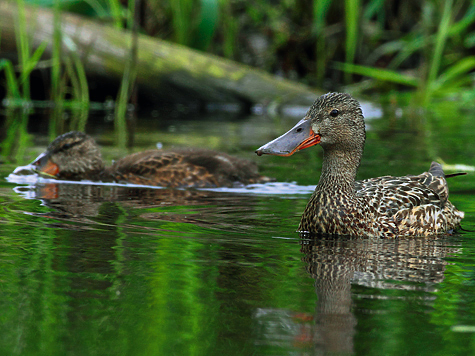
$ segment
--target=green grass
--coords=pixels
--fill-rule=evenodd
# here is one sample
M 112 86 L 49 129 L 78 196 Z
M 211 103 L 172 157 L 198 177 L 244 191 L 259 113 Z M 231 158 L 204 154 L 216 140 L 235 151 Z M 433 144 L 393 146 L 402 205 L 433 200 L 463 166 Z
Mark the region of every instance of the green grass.
M 9 102 L 17 101 L 21 100 L 20 86 L 17 79 L 14 67 L 11 61 L 6 59 L 0 59 L 0 71 L 4 72 L 6 77 L 6 81 L 7 97 Z
M 345 0 L 345 11 L 346 33 L 345 49 L 346 57 L 346 64 L 354 64 L 355 56 L 357 48 L 358 38 L 360 10 L 361 5 L 359 0 Z M 352 80 L 351 72 L 345 72 L 345 83 L 350 84 Z
M 316 79 L 317 85 L 323 85 L 323 82 L 326 70 L 325 71 L 328 60 L 328 56 L 326 54 L 326 37 L 325 33 L 326 19 L 332 0 L 324 0 L 320 1 L 313 1 L 313 23 L 316 40 L 315 42 L 316 62 L 315 70 L 316 74 Z
M 131 31 L 132 35 L 127 37 L 129 39 L 130 51 L 127 60 L 118 96 L 116 102 L 115 117 L 114 122 L 116 141 L 117 146 L 124 149 L 127 145 L 128 134 L 127 133 L 127 118 L 128 106 L 133 89 L 135 85 L 136 77 L 137 51 L 137 37 L 138 25 L 136 17 L 135 0 L 130 0 L 128 4 L 127 28 Z
M 342 2 L 327 0 L 316 0 L 309 2 L 290 0 L 273 3 L 263 0 L 251 2 L 235 2 L 228 0 L 169 0 L 158 2 L 148 2 L 146 9 L 150 16 L 155 15 L 157 36 L 203 50 L 209 50 L 226 57 L 252 63 L 252 50 L 248 49 L 250 35 L 257 33 L 267 42 L 263 60 L 259 62 L 264 69 L 284 75 L 298 73 L 299 80 L 331 90 L 345 90 L 345 86 L 363 80 L 367 92 L 399 90 L 412 91 L 415 104 L 427 106 L 435 99 L 471 91 L 475 65 L 473 50 L 475 46 L 475 3 L 467 0 L 429 1 L 402 1 L 397 3 L 380 0 L 346 0 Z M 35 3 L 52 8 L 55 14 L 51 58 L 44 60 L 46 42 L 33 49 L 27 29 L 25 6 L 31 0 L 16 0 L 18 7 L 16 30 L 18 65 L 0 58 L 0 68 L 5 78 L 3 84 L 7 93 L 7 103 L 13 107 L 26 107 L 31 105 L 30 75 L 40 66 L 50 68 L 49 94 L 54 104 L 49 131 L 51 137 L 70 129 L 84 130 L 86 124 L 90 103 L 89 85 L 83 64 L 88 54 L 79 54 L 74 45 L 61 31 L 61 11 L 68 10 L 95 17 L 125 31 L 137 33 L 147 29 L 140 29 L 135 18 L 135 1 L 128 1 L 128 7 L 124 7 L 119 0 L 34 0 Z M 137 51 L 132 40 L 126 66 L 116 101 L 116 126 L 118 143 L 124 147 L 127 134 L 126 124 L 127 107 L 135 81 L 135 70 Z M 64 120 L 64 111 L 74 108 L 70 120 Z M 61 51 L 67 45 L 68 51 Z
M 457 13 L 454 9 L 454 4 L 452 0 L 444 2 L 439 14 L 440 19 L 433 32 L 429 32 L 432 25 L 434 16 L 427 14 L 421 24 L 422 28 L 419 33 L 411 34 L 405 38 L 385 43 L 375 50 L 376 55 L 371 58 L 373 62 L 384 56 L 392 55 L 393 57 L 386 68 L 380 68 L 362 65 L 354 65 L 347 63 L 335 62 L 334 67 L 348 73 L 358 74 L 380 82 L 386 82 L 414 88 L 415 92 L 414 102 L 425 107 L 430 104 L 434 97 L 442 97 L 458 93 L 471 86 L 472 81 L 471 74 L 475 69 L 475 56 L 465 56 L 460 53 L 453 52 L 453 48 L 447 48 L 449 39 L 456 41 L 458 37 L 463 37 L 469 25 L 475 21 L 475 7 L 471 4 L 460 21 L 454 22 Z M 401 67 L 407 59 L 416 56 L 422 59 L 421 64 L 412 74 L 404 74 Z M 434 9 L 426 9 L 427 13 L 432 14 Z M 448 57 L 455 58 L 449 62 Z
M 30 41 L 30 31 L 34 30 L 26 22 L 26 16 L 25 1 L 17 0 L 18 10 L 18 15 L 15 28 L 19 64 L 15 66 L 8 59 L 0 59 L 0 71 L 4 72 L 6 80 L 5 84 L 7 91 L 7 108 L 14 113 L 8 115 L 9 119 L 5 123 L 4 129 L 7 134 L 7 139 L 2 142 L 2 155 L 14 160 L 21 155 L 27 140 L 26 132 L 29 110 L 38 103 L 31 101 L 31 92 L 30 83 L 32 72 L 38 68 L 40 64 L 44 67 L 50 67 L 51 75 L 50 96 L 53 107 L 49 123 L 49 134 L 52 138 L 68 129 L 84 130 L 87 120 L 90 101 L 89 96 L 89 90 L 85 70 L 73 43 L 61 33 L 60 10 L 60 0 L 55 0 L 54 23 L 54 30 L 52 48 L 52 55 L 50 60 L 44 60 L 43 56 L 48 44 L 44 42 L 33 50 Z M 72 114 L 67 126 L 63 116 L 66 109 L 71 110 Z M 68 55 L 64 54 L 61 49 L 63 45 L 68 46 Z M 18 110 L 21 114 L 16 113 Z

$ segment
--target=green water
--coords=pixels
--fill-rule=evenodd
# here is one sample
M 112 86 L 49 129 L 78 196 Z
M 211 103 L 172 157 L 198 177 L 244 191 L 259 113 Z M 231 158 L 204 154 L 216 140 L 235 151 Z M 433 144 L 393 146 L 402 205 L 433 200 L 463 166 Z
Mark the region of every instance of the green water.
M 331 354 L 382 355 L 469 355 L 475 352 L 475 175 L 450 178 L 450 200 L 467 214 L 462 226 L 467 230 L 450 237 L 396 240 L 339 239 L 301 242 L 294 231 L 310 194 L 308 188 L 279 194 L 278 188 L 270 188 L 269 192 L 188 191 L 95 185 L 59 184 L 44 181 L 31 185 L 0 182 L 0 262 L 0 355 L 312 355 Z M 383 118 L 368 120 L 368 138 L 359 177 L 414 174 L 427 170 L 432 159 L 441 158 L 448 164 L 475 165 L 475 124 L 471 114 L 442 109 L 432 115 L 387 115 Z M 264 173 L 282 181 L 296 181 L 299 187 L 317 183 L 321 161 L 321 147 L 311 148 L 290 157 L 255 157 L 251 151 L 289 128 L 296 120 L 278 120 L 255 117 L 238 121 L 212 120 L 206 122 L 146 121 L 138 129 L 138 147 L 147 147 L 154 142 L 204 145 L 256 160 Z M 33 147 L 26 152 L 25 163 L 39 152 L 41 147 Z M 2 165 L 0 176 L 7 177 L 15 165 Z M 104 147 L 107 157 L 118 155 L 111 147 Z M 104 130 L 97 137 L 108 137 Z

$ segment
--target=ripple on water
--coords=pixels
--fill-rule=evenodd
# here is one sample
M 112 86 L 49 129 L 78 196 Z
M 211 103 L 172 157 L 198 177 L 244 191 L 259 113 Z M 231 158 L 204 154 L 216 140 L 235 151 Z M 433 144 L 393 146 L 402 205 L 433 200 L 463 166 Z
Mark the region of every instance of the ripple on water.
M 310 194 L 315 190 L 315 185 L 299 185 L 294 182 L 269 182 L 271 183 L 243 185 L 237 185 L 233 187 L 207 188 L 201 188 L 196 190 L 210 191 L 228 193 L 263 195 L 291 195 Z M 134 187 L 158 189 L 164 189 L 163 187 L 139 185 L 135 184 L 107 183 L 101 182 L 60 180 L 45 178 L 41 177 L 35 174 L 25 175 L 10 174 L 7 178 L 8 182 L 17 184 L 33 186 L 37 184 L 45 184 L 49 183 L 62 184 L 93 185 L 128 187 Z M 17 192 L 21 193 L 22 189 Z

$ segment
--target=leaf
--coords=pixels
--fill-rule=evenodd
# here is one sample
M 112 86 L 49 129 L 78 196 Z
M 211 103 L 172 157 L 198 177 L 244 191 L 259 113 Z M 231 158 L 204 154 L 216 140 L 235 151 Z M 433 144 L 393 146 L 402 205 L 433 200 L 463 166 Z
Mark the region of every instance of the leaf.
M 6 77 L 7 84 L 7 88 L 14 98 L 20 98 L 21 96 L 19 91 L 19 87 L 15 74 L 14 68 L 10 60 L 4 59 L 0 59 L 0 71 L 4 69 Z
M 47 42 L 42 42 L 35 51 L 30 58 L 27 59 L 26 62 L 23 67 L 21 73 L 20 82 L 23 83 L 27 80 L 32 70 L 34 70 L 41 58 L 47 46 Z
M 328 11 L 329 8 L 332 1 L 333 0 L 320 0 L 318 1 L 314 1 L 313 6 L 313 10 L 314 26 L 317 34 L 319 34 L 322 29 L 324 28 Z
M 365 66 L 337 62 L 334 64 L 335 68 L 336 68 L 346 72 L 349 72 L 369 77 L 378 80 L 390 82 L 416 87 L 418 86 L 418 79 L 407 75 L 402 74 L 396 71 L 386 69 L 369 67 Z
M 201 4 L 200 21 L 193 39 L 193 47 L 202 50 L 206 50 L 210 44 L 217 26 L 219 14 L 219 7 L 218 0 L 201 0 Z
M 384 0 L 371 0 L 366 6 L 363 17 L 368 20 L 370 20 L 373 16 L 379 12 L 384 10 Z
M 469 9 L 465 12 L 465 16 L 459 21 L 451 26 L 450 30 L 449 31 L 449 36 L 460 35 L 470 26 L 472 25 L 475 20 L 475 5 L 472 4 Z
M 460 60 L 456 63 L 447 69 L 440 77 L 441 78 L 443 77 L 447 79 L 445 80 L 450 80 L 454 78 L 463 74 L 465 74 L 471 71 L 475 68 L 475 56 L 469 56 L 471 57 L 464 58 Z
M 53 7 L 57 5 L 59 9 L 76 13 L 89 16 L 102 17 L 106 17 L 110 16 L 110 12 L 108 8 L 108 4 L 107 0 L 25 0 L 25 3 L 39 6 L 44 7 Z
M 453 86 L 449 83 L 462 80 L 470 79 L 466 74 L 470 72 L 475 68 L 475 56 L 469 56 L 471 57 L 464 58 L 460 60 L 446 70 L 436 79 L 432 85 L 432 90 L 440 90 L 444 86 Z

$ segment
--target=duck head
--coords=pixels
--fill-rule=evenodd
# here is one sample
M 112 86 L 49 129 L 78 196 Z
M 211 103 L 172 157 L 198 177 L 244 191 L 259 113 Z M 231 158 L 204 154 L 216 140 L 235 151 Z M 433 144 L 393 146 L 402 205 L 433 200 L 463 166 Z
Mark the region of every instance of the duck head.
M 36 158 L 30 165 L 31 169 L 41 174 L 58 178 L 81 179 L 87 179 L 97 173 L 104 169 L 104 163 L 98 147 L 93 138 L 81 132 L 72 131 L 59 136 L 48 146 L 46 151 Z
M 284 156 L 289 156 L 300 150 L 319 144 L 326 150 L 336 150 L 351 151 L 355 150 L 362 151 L 364 146 L 365 138 L 365 126 L 362 111 L 358 101 L 353 98 L 348 94 L 342 93 L 328 93 L 318 98 L 310 108 L 305 117 L 286 133 L 256 150 L 257 155 L 266 154 Z

